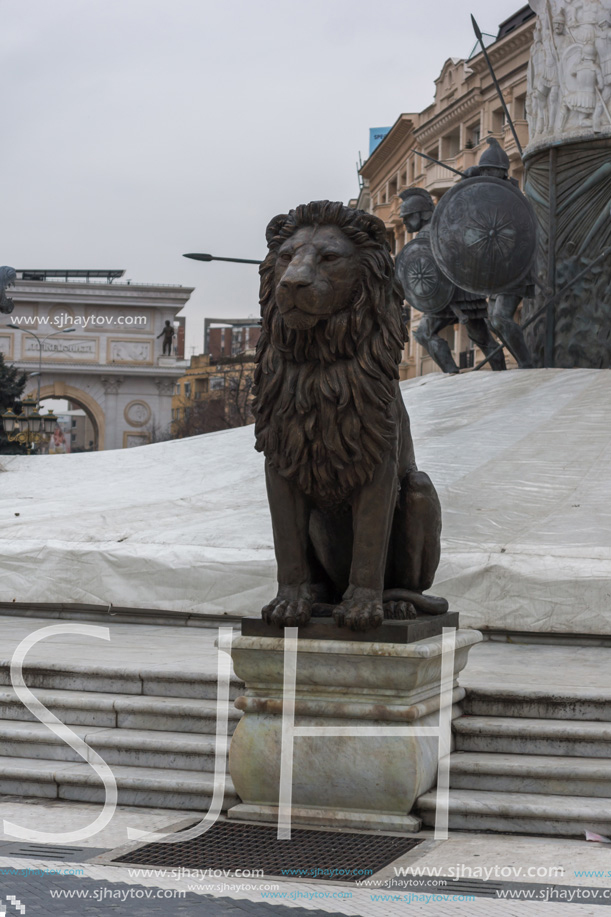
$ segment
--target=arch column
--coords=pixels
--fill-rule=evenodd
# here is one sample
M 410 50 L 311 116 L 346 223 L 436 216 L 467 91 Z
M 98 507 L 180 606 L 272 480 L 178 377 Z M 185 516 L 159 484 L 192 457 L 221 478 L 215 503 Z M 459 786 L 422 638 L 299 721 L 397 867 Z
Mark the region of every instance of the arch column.
M 108 420 L 108 427 L 111 435 L 118 436 L 118 396 L 120 388 L 123 383 L 124 378 L 118 377 L 106 377 L 101 379 L 105 394 L 105 409 Z M 122 448 L 123 442 L 108 442 L 108 448 Z

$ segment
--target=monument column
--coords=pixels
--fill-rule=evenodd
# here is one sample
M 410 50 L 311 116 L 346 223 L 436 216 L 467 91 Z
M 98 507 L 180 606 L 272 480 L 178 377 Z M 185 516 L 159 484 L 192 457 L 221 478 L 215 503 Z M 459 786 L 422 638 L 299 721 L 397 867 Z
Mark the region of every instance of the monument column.
M 122 377 L 102 378 L 101 379 L 105 394 L 104 405 L 104 409 L 106 421 L 106 436 L 105 449 L 111 449 L 122 448 L 122 441 L 118 424 L 118 396 L 120 388 L 124 380 Z
M 539 242 L 536 272 L 540 286 L 535 299 L 524 302 L 523 323 L 543 307 L 553 294 L 561 290 L 611 246 L 611 0 L 532 0 L 531 5 L 538 15 L 529 67 L 528 114 L 531 141 L 525 152 L 526 191 L 536 211 L 539 227 Z M 536 366 L 611 368 L 611 289 L 609 282 L 611 255 L 600 260 L 524 332 Z

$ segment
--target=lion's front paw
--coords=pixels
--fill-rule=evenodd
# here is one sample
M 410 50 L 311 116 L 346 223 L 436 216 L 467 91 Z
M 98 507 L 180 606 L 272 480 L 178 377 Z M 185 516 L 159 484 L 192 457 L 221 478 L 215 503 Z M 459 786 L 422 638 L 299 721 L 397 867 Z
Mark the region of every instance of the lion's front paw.
M 349 597 L 345 597 L 341 604 L 333 612 L 336 624 L 341 627 L 348 627 L 355 631 L 364 631 L 379 627 L 384 621 L 384 610 L 381 598 L 373 590 L 355 589 Z
M 276 598 L 262 609 L 262 618 L 269 624 L 280 628 L 306 625 L 310 619 L 312 608 L 312 598 L 308 588 L 301 586 L 297 587 L 280 587 Z

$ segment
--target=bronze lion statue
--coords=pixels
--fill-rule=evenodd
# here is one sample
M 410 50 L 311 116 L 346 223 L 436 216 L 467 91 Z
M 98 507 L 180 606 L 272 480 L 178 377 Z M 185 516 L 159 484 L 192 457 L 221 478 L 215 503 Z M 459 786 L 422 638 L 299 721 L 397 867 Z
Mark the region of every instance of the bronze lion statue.
M 372 215 L 345 207 L 339 202 L 315 201 L 272 219 L 267 229 L 268 255 L 260 267 L 262 331 L 257 350 L 254 397 L 256 448 L 264 453 L 279 583 L 277 596 L 262 609 L 265 621 L 282 627 L 305 625 L 312 613 L 333 614 L 338 625 L 364 631 L 380 625 L 385 617 L 407 619 L 420 612 L 438 614 L 448 610 L 446 600 L 421 594 L 432 585 L 440 554 L 441 511 L 437 494 L 428 476 L 417 469 L 408 417 L 398 386 L 398 369 L 406 334 L 401 312 L 402 293 L 396 281 L 384 224 Z

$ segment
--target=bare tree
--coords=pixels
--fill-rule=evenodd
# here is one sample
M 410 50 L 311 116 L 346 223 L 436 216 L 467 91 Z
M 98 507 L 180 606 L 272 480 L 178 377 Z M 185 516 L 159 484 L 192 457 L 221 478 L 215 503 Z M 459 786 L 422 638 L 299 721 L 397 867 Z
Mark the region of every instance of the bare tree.
M 237 357 L 226 358 L 226 362 L 222 369 L 217 369 L 217 373 L 223 372 L 223 387 L 198 400 L 189 399 L 188 403 L 179 410 L 179 415 L 172 423 L 172 438 L 182 438 L 251 424 L 254 420 L 250 406 L 254 381 L 254 367 L 250 356 L 246 360 L 242 354 Z

